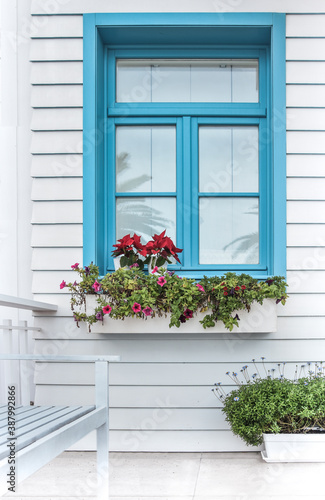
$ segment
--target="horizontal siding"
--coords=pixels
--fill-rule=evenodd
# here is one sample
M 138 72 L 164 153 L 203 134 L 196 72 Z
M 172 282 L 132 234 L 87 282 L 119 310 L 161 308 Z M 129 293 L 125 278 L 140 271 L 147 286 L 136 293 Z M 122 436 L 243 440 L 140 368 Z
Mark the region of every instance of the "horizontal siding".
M 287 222 L 292 223 L 325 223 L 325 201 L 305 201 L 302 196 L 300 201 L 291 201 L 287 203 Z M 295 180 L 304 181 L 304 178 L 295 179 Z M 296 198 L 299 198 L 298 194 Z
M 82 69 L 83 71 L 83 66 L 82 62 L 36 62 L 32 64 L 31 75 L 31 83 L 35 85 L 44 84 L 49 84 L 53 85 L 58 84 L 82 84 L 83 80 Z
M 149 12 L 184 12 L 235 12 L 273 12 L 312 13 L 310 12 L 320 13 L 325 12 L 325 6 L 318 0 L 294 0 L 296 1 L 272 0 L 242 0 L 238 2 L 219 3 L 208 0 L 179 0 L 176 2 L 173 0 L 157 0 L 149 7 L 147 1 L 121 0 L 117 3 L 110 2 L 109 7 L 100 0 L 94 0 L 90 3 L 89 0 L 59 0 L 54 3 L 41 0 L 32 0 L 31 9 L 31 14 L 40 14 L 55 15 L 60 13 L 73 14 L 99 12 Z
M 74 177 L 63 177 L 59 178 L 37 178 L 33 179 L 32 190 L 32 198 L 34 201 L 39 200 L 82 200 L 82 179 Z M 80 222 L 76 220 L 75 222 Z
M 75 264 L 77 262 L 82 263 L 82 248 L 33 248 L 32 255 L 32 259 L 31 266 L 32 270 L 58 270 L 63 271 L 71 269 L 71 265 Z
M 82 154 L 78 153 L 79 154 L 69 154 L 33 155 L 31 162 L 31 175 L 34 177 L 61 177 L 65 176 L 70 177 L 77 177 L 82 176 L 83 162 Z
M 325 132 L 306 132 L 297 131 L 293 132 L 287 132 L 287 153 L 312 154 L 318 153 L 325 154 Z
M 288 15 L 286 18 L 286 37 L 325 37 L 325 16 L 320 14 L 316 16 L 306 15 Z
M 83 210 L 82 202 L 68 201 L 55 201 L 53 202 L 49 201 L 47 202 L 39 202 L 33 204 L 32 223 L 35 224 L 43 224 L 50 223 L 48 224 L 69 223 L 82 223 L 83 217 L 82 208 Z
M 287 246 L 306 247 L 323 247 L 325 244 L 325 224 L 287 224 Z
M 291 108 L 287 109 L 287 130 L 311 130 L 320 131 L 325 130 L 325 108 L 319 108 L 315 109 L 307 107 L 305 108 Z M 310 106 L 306 103 L 300 102 L 300 106 L 306 105 Z M 320 105 L 319 101 L 317 105 Z M 325 105 L 325 98 L 324 103 Z
M 34 109 L 32 114 L 31 129 L 34 131 L 38 130 L 43 131 L 58 130 L 56 131 L 71 130 L 82 130 L 83 126 L 83 112 L 82 108 L 62 108 L 56 109 L 46 108 L 38 109 Z
M 32 231 L 32 239 L 31 243 L 32 247 L 82 247 L 82 224 L 58 224 L 56 225 L 34 225 Z
M 325 85 L 325 62 L 295 62 L 287 62 L 286 67 L 286 80 L 287 84 L 320 84 Z
M 296 154 L 292 154 L 287 156 L 287 177 L 324 177 L 325 173 L 325 159 L 323 155 L 318 155 L 314 154 L 306 156 Z
M 65 107 L 82 107 L 83 103 L 83 89 L 82 84 L 74 85 L 42 85 L 38 84 L 33 86 L 31 90 L 31 106 L 34 108 L 47 108 L 55 107 L 53 108 Z
M 293 247 L 287 249 L 287 268 L 290 270 L 296 269 L 294 270 L 321 270 L 325 269 L 325 247 L 319 247 L 297 248 Z
M 35 62 L 40 61 L 83 61 L 83 40 L 79 38 L 75 39 L 58 38 L 56 39 L 35 39 L 31 41 L 30 60 Z
M 82 153 L 83 146 L 82 137 L 82 132 L 71 131 L 67 132 L 54 131 L 52 132 L 32 132 L 31 152 L 34 154 L 38 154 L 73 153 Z
M 286 57 L 287 61 L 293 60 L 304 61 L 325 61 L 325 38 L 295 38 L 288 38 L 286 44 Z
M 288 85 L 286 94 L 287 98 L 287 106 L 292 107 L 311 107 L 320 108 L 325 107 L 325 85 Z M 301 67 L 301 75 L 303 70 Z M 325 76 L 325 70 L 324 72 L 324 78 Z
M 287 196 L 288 200 L 325 200 L 325 178 L 319 178 L 316 183 L 314 178 L 288 178 L 287 183 Z M 306 208 L 309 206 L 306 204 Z M 318 222 L 316 219 L 314 222 Z M 325 143 L 324 148 L 325 150 Z M 317 214 L 316 217 L 317 220 Z
M 31 29 L 31 39 L 44 38 L 56 38 L 83 37 L 83 19 L 82 15 L 77 15 L 75 16 L 36 16 L 32 18 L 31 23 L 33 29 Z

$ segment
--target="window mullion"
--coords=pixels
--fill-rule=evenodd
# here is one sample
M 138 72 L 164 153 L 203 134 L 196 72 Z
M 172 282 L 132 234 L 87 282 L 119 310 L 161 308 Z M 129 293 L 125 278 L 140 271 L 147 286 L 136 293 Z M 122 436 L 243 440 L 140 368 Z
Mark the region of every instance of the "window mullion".
M 183 266 L 186 268 L 192 268 L 193 248 L 191 247 L 193 239 L 192 236 L 192 220 L 191 220 L 193 212 L 191 190 L 192 190 L 191 167 L 191 118 L 188 116 L 184 116 L 182 120 L 183 125 L 182 130 L 182 143 L 183 157 L 182 161 L 183 179 L 183 204 L 182 208 L 183 230 L 183 246 L 184 250 L 183 257 Z

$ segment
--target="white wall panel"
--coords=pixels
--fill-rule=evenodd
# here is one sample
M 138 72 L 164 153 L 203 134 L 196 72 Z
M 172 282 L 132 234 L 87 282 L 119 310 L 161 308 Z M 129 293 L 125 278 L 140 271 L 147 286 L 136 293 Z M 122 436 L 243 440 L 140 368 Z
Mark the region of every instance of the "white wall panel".
M 289 201 L 287 204 L 287 221 L 290 223 L 325 223 L 325 201 Z M 305 180 L 302 178 L 298 180 Z
M 77 278 L 77 273 L 70 268 L 70 270 L 60 271 L 34 271 L 33 276 L 33 293 L 37 292 L 38 293 L 60 293 L 60 284 L 64 279 L 67 283 L 70 282 L 74 282 Z M 64 292 L 68 292 L 65 289 Z
M 34 225 L 32 231 L 32 241 L 31 243 L 32 247 L 75 247 L 82 246 L 82 224 L 67 224 L 65 225 L 59 224 L 57 225 Z
M 32 155 L 31 174 L 34 177 L 61 177 L 65 176 L 70 177 L 77 177 L 82 176 L 83 161 L 82 154 L 54 154 L 48 155 L 44 154 L 40 155 Z
M 74 177 L 73 178 L 65 177 L 60 178 L 37 178 L 33 179 L 32 192 L 32 198 L 34 201 L 39 200 L 82 200 L 82 179 Z M 73 222 L 79 222 L 78 220 Z
M 320 178 L 316 181 L 312 178 L 289 178 L 287 181 L 287 200 L 325 200 L 325 178 Z M 317 223 L 317 220 L 313 221 Z M 325 143 L 324 146 L 325 149 Z
M 31 10 L 32 14 L 45 14 L 52 15 L 60 13 L 65 13 L 69 14 L 93 12 L 198 12 L 279 12 L 308 13 L 313 12 L 320 13 L 325 12 L 325 8 L 322 2 L 318 0 L 310 0 L 306 4 L 306 0 L 265 0 L 262 2 L 259 0 L 242 0 L 239 2 L 219 2 L 215 0 L 179 0 L 176 2 L 173 0 L 157 0 L 153 3 L 149 3 L 145 0 L 134 2 L 134 0 L 121 0 L 117 3 L 110 0 L 104 4 L 101 0 L 93 0 L 90 4 L 89 0 L 58 0 L 55 2 L 44 2 L 44 0 L 32 0 Z
M 31 73 L 31 84 L 81 84 L 83 80 L 82 70 L 83 66 L 82 62 L 36 62 L 32 64 Z
M 32 252 L 32 259 L 31 266 L 33 270 L 70 270 L 72 265 L 77 262 L 82 264 L 82 259 L 83 257 L 81 248 L 34 248 Z
M 296 270 L 294 271 L 287 271 L 287 282 L 289 286 L 290 296 L 295 293 L 325 293 L 325 272 L 317 270 L 317 271 Z
M 287 106 L 296 107 L 325 107 L 325 95 L 324 84 L 318 85 L 288 85 L 286 90 L 287 102 Z M 325 70 L 324 72 L 324 79 L 325 77 Z
M 52 109 L 46 108 L 41 109 L 34 109 L 32 115 L 31 129 L 34 131 L 38 130 L 43 131 L 56 130 L 60 131 L 67 130 L 82 130 L 83 122 L 83 112 L 82 108 L 56 108 Z
M 294 155 L 292 154 L 287 156 L 287 176 L 292 177 L 321 177 L 325 176 L 325 155 L 310 155 L 306 156 L 302 155 Z
M 306 108 L 287 108 L 287 130 L 317 130 L 315 131 L 325 130 L 325 108 L 318 108 L 314 109 Z
M 81 84 L 77 85 L 34 85 L 31 89 L 31 106 L 34 108 L 67 107 L 82 107 L 83 103 L 83 88 Z
M 294 248 L 287 248 L 287 268 L 291 270 L 291 269 L 300 270 L 308 269 L 315 270 L 325 270 L 325 248 L 318 247 L 312 248 L 313 247 L 303 248 Z
M 325 62 L 287 62 L 286 67 L 286 80 L 287 84 L 318 84 L 324 84 L 325 80 Z
M 286 37 L 325 37 L 325 15 L 295 15 L 291 14 L 286 16 Z
M 63 154 L 72 153 L 82 153 L 82 132 L 68 131 L 64 132 L 56 131 L 51 132 L 33 132 L 32 135 L 31 151 L 33 154 L 56 153 L 65 153 Z
M 30 61 L 82 61 L 83 57 L 83 41 L 79 38 L 75 39 L 71 38 L 58 38 L 54 39 L 35 39 L 31 41 Z
M 82 223 L 83 219 L 83 214 L 82 210 L 83 208 L 82 201 L 52 201 L 54 202 L 49 201 L 45 202 L 33 203 L 32 224 L 39 224 L 48 223 L 52 224 L 57 223 Z
M 287 246 L 317 247 L 321 247 L 325 246 L 325 224 L 287 224 Z
M 32 29 L 31 30 L 31 38 L 56 38 L 83 37 L 83 19 L 82 15 L 70 16 L 49 16 L 33 16 L 31 22 Z
M 298 38 L 289 38 L 286 42 L 286 58 L 288 61 L 291 60 L 308 61 L 306 60 L 317 61 L 325 61 L 325 39 L 319 38 L 306 38 L 302 39 Z
M 293 132 L 287 132 L 287 153 L 306 153 L 310 154 L 325 153 L 325 132 Z

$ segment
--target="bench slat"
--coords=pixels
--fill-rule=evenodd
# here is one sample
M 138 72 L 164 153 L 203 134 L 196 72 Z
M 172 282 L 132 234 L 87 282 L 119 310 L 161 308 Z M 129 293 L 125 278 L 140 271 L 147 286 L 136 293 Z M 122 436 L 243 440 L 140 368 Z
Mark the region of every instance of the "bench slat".
M 17 438 L 15 441 L 15 446 L 16 452 L 22 449 L 41 438 L 57 430 L 90 412 L 96 408 L 93 406 L 83 406 L 81 407 L 68 407 L 52 415 L 42 423 L 39 419 L 35 422 L 21 429 L 21 432 L 16 434 Z M 5 443 L 0 446 L 0 458 L 5 458 L 8 454 L 8 444 L 9 440 L 7 439 Z

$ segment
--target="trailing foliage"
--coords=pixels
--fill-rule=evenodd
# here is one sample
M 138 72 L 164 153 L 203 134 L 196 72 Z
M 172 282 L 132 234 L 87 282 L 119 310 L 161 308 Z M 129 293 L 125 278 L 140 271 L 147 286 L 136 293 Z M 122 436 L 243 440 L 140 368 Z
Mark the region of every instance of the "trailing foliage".
M 322 363 L 315 365 L 315 370 L 309 371 L 307 376 L 292 380 L 288 379 L 283 376 L 276 378 L 272 375 L 262 378 L 258 377 L 240 384 L 238 388 L 226 395 L 218 383 L 214 391 L 224 405 L 222 410 L 231 427 L 232 432 L 240 437 L 249 445 L 261 445 L 263 440 L 262 433 L 306 433 L 321 429 L 325 430 L 325 378 Z M 237 374 L 233 373 L 231 378 L 238 382 Z M 248 370 L 247 366 L 242 369 Z
M 146 274 L 138 267 L 128 268 L 122 268 L 99 279 L 98 267 L 92 264 L 82 269 L 78 263 L 71 267 L 80 275 L 81 281 L 67 284 L 64 280 L 59 287 L 63 288 L 68 287 L 72 294 L 71 305 L 76 322 L 85 321 L 90 325 L 98 321 L 103 321 L 106 314 L 115 319 L 122 319 L 132 316 L 145 318 L 171 314 L 169 326 L 179 326 L 192 318 L 196 312 L 207 312 L 201 322 L 204 328 L 215 326 L 216 322 L 220 321 L 231 331 L 235 325 L 239 326 L 240 316 L 240 310 L 250 310 L 251 304 L 255 301 L 262 304 L 265 298 L 272 298 L 279 302 L 285 303 L 287 297 L 285 279 L 281 277 L 270 278 L 265 281 L 259 281 L 246 274 L 237 275 L 233 273 L 228 273 L 221 277 L 204 278 L 198 283 L 193 279 L 179 277 L 176 273 L 155 266 L 151 274 Z M 86 304 L 85 297 L 90 294 L 96 294 L 98 305 L 94 314 L 88 315 L 80 310 Z

